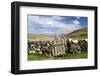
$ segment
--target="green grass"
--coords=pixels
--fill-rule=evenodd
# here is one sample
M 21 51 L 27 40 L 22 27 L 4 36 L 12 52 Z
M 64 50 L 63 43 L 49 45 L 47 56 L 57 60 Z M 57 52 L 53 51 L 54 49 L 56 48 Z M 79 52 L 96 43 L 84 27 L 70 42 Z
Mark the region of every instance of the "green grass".
M 88 57 L 88 53 L 85 51 L 86 52 L 82 52 L 78 54 L 79 53 L 75 54 L 66 54 L 62 57 L 49 57 L 43 54 L 28 54 L 28 59 L 29 61 L 38 60 L 52 60 L 65 59 L 80 59 L 87 58 Z
M 43 60 L 48 59 L 48 56 L 47 56 L 43 54 L 39 54 L 35 53 L 37 54 L 28 54 L 28 60 Z
M 88 58 L 88 54 L 85 50 L 85 52 L 82 52 L 78 54 L 66 54 L 64 55 L 63 59 L 77 59 Z

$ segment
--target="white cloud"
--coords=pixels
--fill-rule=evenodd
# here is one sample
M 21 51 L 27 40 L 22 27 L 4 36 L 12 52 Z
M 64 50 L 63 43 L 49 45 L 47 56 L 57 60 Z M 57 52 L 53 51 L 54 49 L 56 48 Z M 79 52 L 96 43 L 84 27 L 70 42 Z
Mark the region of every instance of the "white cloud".
M 46 24 L 49 25 L 53 25 L 54 23 L 54 21 L 47 21 Z
M 29 25 L 27 26 L 31 26 L 30 29 L 28 30 L 32 32 L 32 28 L 31 27 L 33 27 L 32 23 L 38 24 L 40 24 L 36 26 L 40 26 L 44 28 L 45 29 L 38 29 L 34 30 L 34 32 L 37 31 L 39 33 L 50 33 L 48 34 L 54 33 L 54 31 L 58 32 L 63 33 L 68 33 L 78 29 L 82 28 L 80 24 L 79 26 L 80 22 L 78 20 L 74 20 L 72 24 L 66 24 L 62 22 L 58 21 L 64 18 L 53 16 L 49 18 L 50 17 L 46 17 L 34 16 L 30 16 L 28 17 L 29 19 Z M 49 30 L 54 28 L 60 29 L 57 31 L 56 29 L 53 31 L 51 30 Z M 48 28 L 50 29 L 48 30 L 47 28 Z
M 54 32 L 47 29 L 39 29 L 38 32 L 44 34 L 54 34 Z
M 78 25 L 81 23 L 77 20 L 75 20 L 74 19 L 73 24 Z
M 78 16 L 75 18 L 79 20 L 81 18 Z
M 58 20 L 62 20 L 64 18 L 60 16 L 52 16 L 53 19 Z

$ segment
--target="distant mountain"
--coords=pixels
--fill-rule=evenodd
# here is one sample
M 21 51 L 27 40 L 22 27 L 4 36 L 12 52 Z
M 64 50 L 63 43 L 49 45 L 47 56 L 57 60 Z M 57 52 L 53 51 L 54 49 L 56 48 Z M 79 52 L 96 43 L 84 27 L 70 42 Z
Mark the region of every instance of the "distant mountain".
M 60 37 L 68 39 L 67 38 L 77 39 L 88 38 L 88 28 L 82 28 L 84 29 L 79 29 L 67 34 L 62 34 L 58 36 Z M 28 36 L 28 40 L 35 41 L 43 41 L 41 40 L 46 41 L 54 40 L 55 39 L 55 35 L 51 35 L 39 34 L 30 34 L 29 32 Z
M 82 28 L 84 29 L 79 29 L 72 32 L 68 34 L 65 34 L 64 37 L 67 38 L 74 38 L 78 39 L 83 38 L 88 38 L 88 28 Z
M 38 41 L 45 40 L 43 41 L 53 40 L 55 38 L 52 36 L 40 34 L 28 34 L 28 40 L 34 41 Z

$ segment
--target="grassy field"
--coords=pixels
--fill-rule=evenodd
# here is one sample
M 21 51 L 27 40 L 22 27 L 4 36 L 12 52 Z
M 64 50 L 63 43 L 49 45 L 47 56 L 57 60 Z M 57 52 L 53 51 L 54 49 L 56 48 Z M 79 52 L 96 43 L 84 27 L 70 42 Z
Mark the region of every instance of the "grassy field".
M 76 59 L 79 58 L 77 59 L 81 58 L 79 59 L 84 58 L 88 58 L 88 52 L 84 51 L 86 52 L 82 52 L 78 54 L 68 54 L 64 55 L 63 59 Z
M 86 52 L 82 52 L 78 54 L 66 54 L 62 57 L 49 57 L 45 55 L 41 54 L 29 54 L 28 57 L 28 61 L 41 60 L 52 60 L 65 59 L 78 59 L 87 58 L 88 57 L 88 53 L 85 51 Z
M 44 60 L 49 58 L 49 57 L 43 54 L 28 54 L 28 60 Z

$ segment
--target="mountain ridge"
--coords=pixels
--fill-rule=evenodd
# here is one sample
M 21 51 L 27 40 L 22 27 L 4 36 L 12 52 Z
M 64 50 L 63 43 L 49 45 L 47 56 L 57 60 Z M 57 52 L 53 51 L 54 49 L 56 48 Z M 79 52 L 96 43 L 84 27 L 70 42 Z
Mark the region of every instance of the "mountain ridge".
M 75 39 L 79 38 L 77 39 L 84 38 L 88 38 L 88 28 L 81 28 L 83 29 L 79 29 L 72 32 L 64 35 L 65 38 L 77 38 Z

